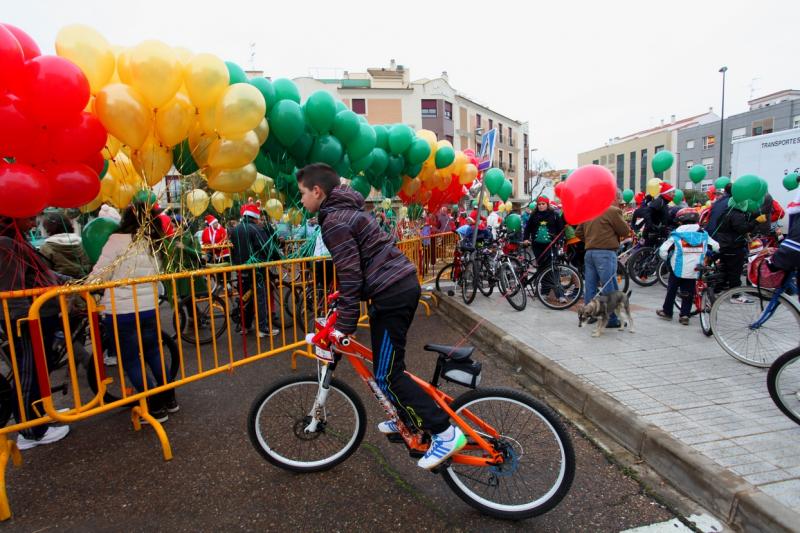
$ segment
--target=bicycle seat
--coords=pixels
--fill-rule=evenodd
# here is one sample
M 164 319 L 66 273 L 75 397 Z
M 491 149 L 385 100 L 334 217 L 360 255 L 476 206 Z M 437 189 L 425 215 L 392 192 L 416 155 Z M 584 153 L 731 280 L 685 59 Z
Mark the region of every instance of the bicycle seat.
M 460 361 L 469 358 L 475 350 L 475 347 L 469 346 L 463 346 L 459 347 L 436 344 L 426 344 L 423 348 L 427 351 L 437 352 L 445 357 L 456 361 Z

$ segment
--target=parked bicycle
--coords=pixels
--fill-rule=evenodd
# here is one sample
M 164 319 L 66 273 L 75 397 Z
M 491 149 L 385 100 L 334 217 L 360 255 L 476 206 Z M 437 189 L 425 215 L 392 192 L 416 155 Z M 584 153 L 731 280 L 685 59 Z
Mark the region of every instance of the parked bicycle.
M 709 264 L 711 265 L 698 267 L 700 274 L 695 286 L 695 292 L 689 296 L 693 299 L 693 308 L 688 316 L 699 316 L 699 320 L 702 332 L 707 336 L 712 336 L 712 331 L 710 313 L 716 299 L 716 294 L 715 289 L 724 278 L 724 275 L 720 272 L 716 263 Z M 680 292 L 675 302 L 675 308 L 680 311 L 681 305 Z
M 770 366 L 767 376 L 767 386 L 771 398 L 778 408 L 789 418 L 796 423 L 800 425 L 800 347 L 796 347 L 777 358 Z
M 519 275 L 522 270 L 522 263 L 519 259 L 506 255 L 503 250 L 506 242 L 505 234 L 501 232 L 501 235 L 492 245 L 477 252 L 477 263 L 479 267 L 477 271 L 477 285 L 482 294 L 487 297 L 491 295 L 496 285 L 499 289 L 501 294 L 515 310 L 522 311 L 526 308 L 527 297 Z
M 563 248 L 559 245 L 554 245 L 554 253 L 549 254 L 549 260 L 538 258 L 539 262 L 535 260 L 523 263 L 519 275 L 521 284 L 529 294 L 531 298 L 538 298 L 546 307 L 557 310 L 566 309 L 577 303 L 583 293 L 584 283 L 581 273 L 573 266 L 569 264 L 564 256 Z
M 571 440 L 563 425 L 550 408 L 523 392 L 504 388 L 477 389 L 481 372 L 480 364 L 469 359 L 475 348 L 464 346 L 426 345 L 426 349 L 439 354 L 433 377 L 430 382 L 407 373 L 451 418 L 467 437 L 467 445 L 434 470 L 442 475 L 447 484 L 462 500 L 482 513 L 499 518 L 517 520 L 541 514 L 555 507 L 567 493 L 574 478 L 575 458 Z M 333 376 L 338 364 L 345 358 L 374 395 L 388 418 L 397 424 L 400 433 L 388 437 L 391 442 L 403 444 L 411 457 L 422 457 L 430 445 L 430 438 L 411 425 L 406 425 L 380 389 L 365 362 L 372 363 L 372 352 L 357 341 L 346 337 L 339 345 L 332 333 L 336 325 L 336 294 L 329 296 L 330 309 L 327 317 L 317 322 L 317 333 L 306 338 L 320 356 L 316 374 L 288 377 L 269 386 L 257 396 L 249 411 L 248 432 L 253 446 L 271 464 L 289 471 L 305 473 L 327 470 L 341 463 L 354 453 L 364 437 L 367 419 L 363 403 L 351 387 Z M 474 389 L 454 398 L 438 388 L 440 377 Z

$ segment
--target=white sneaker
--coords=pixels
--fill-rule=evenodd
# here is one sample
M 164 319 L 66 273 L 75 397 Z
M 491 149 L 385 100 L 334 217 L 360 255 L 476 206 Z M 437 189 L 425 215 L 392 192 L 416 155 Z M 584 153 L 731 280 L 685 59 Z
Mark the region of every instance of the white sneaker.
M 118 365 L 117 358 L 112 356 L 106 355 L 104 355 L 104 364 L 107 366 L 116 366 Z
M 731 296 L 730 303 L 735 304 L 752 304 L 753 302 L 754 301 L 740 294 L 732 297 Z
M 562 296 L 558 298 L 559 303 L 567 303 L 568 301 L 566 297 L 564 296 Z
M 432 436 L 431 445 L 423 457 L 418 462 L 418 466 L 424 469 L 429 470 L 439 465 L 466 445 L 467 440 L 461 429 L 455 426 L 450 426 L 450 428 L 441 433 Z
M 33 439 L 28 439 L 20 434 L 17 439 L 17 447 L 21 450 L 27 450 L 35 447 L 39 445 L 54 443 L 66 437 L 70 430 L 69 426 L 50 426 L 40 440 Z
M 377 429 L 383 434 L 392 434 L 399 433 L 399 430 L 395 421 L 393 420 L 388 420 L 382 422 L 378 424 Z
M 264 338 L 270 336 L 275 336 L 279 334 L 280 330 L 276 328 L 272 328 L 269 332 L 259 330 L 258 335 L 260 338 Z

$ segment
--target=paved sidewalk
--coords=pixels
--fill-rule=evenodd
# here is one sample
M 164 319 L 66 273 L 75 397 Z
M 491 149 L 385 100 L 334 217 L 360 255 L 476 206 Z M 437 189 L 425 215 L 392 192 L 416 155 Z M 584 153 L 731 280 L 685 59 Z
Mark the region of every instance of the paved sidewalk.
M 726 354 L 714 339 L 703 336 L 696 316 L 688 327 L 660 319 L 654 314 L 663 302 L 664 290 L 660 285 L 644 288 L 633 285 L 632 302 L 636 333 L 607 330 L 601 338 L 591 338 L 592 326 L 578 328 L 577 310 L 556 311 L 547 309 L 537 300 L 529 300 L 526 310 L 517 313 L 495 293 L 488 299 L 479 293 L 469 309 L 578 377 L 622 403 L 645 421 L 656 426 L 722 467 L 738 475 L 787 507 L 800 512 L 800 428 L 781 413 L 770 399 L 766 386 L 766 370 L 743 364 Z M 464 307 L 460 296 L 449 297 L 442 292 L 440 298 Z

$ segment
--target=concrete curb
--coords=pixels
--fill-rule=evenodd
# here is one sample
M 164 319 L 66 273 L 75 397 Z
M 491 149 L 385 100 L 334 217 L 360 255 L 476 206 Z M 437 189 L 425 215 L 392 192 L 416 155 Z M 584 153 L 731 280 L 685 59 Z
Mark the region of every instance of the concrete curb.
M 528 376 L 588 419 L 614 440 L 640 458 L 678 490 L 724 519 L 730 526 L 742 531 L 800 532 L 800 513 L 780 503 L 739 476 L 721 467 L 700 453 L 639 416 L 611 396 L 573 374 L 557 363 L 492 323 L 482 322 L 470 336 L 522 370 Z M 441 308 L 440 312 L 469 331 L 482 319 L 472 310 L 442 294 L 438 299 Z

